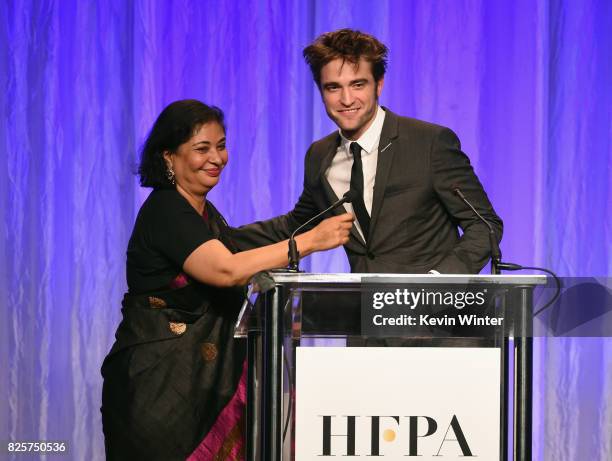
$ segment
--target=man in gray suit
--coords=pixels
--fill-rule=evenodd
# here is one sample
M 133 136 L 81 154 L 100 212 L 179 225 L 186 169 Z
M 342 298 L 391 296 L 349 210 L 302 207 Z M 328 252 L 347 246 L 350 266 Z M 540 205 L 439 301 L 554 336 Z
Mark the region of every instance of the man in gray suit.
M 344 29 L 323 34 L 303 51 L 319 89 L 328 115 L 340 129 L 313 143 L 306 154 L 303 192 L 293 210 L 285 215 L 236 229 L 233 237 L 240 247 L 249 248 L 286 239 L 300 225 L 329 206 L 350 189 L 356 191 L 357 199 L 344 207 L 356 217 L 349 241 L 345 246 L 352 272 L 365 273 L 477 273 L 483 268 L 490 256 L 489 230 L 453 191 L 458 188 L 492 226 L 498 243 L 502 234 L 502 222 L 495 212 L 455 134 L 447 128 L 414 119 L 399 116 L 377 104 L 383 88 L 388 48 L 373 37 L 355 30 Z

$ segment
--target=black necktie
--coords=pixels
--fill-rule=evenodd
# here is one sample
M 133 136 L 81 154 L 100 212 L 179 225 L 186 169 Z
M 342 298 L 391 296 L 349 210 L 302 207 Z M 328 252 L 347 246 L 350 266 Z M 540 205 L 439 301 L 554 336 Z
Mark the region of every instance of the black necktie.
M 352 203 L 355 214 L 358 221 L 363 232 L 365 242 L 367 242 L 369 230 L 370 218 L 364 203 L 364 182 L 363 169 L 361 155 L 361 146 L 355 142 L 350 143 L 350 149 L 353 156 L 353 163 L 351 171 L 350 189 L 356 191 L 358 196 Z

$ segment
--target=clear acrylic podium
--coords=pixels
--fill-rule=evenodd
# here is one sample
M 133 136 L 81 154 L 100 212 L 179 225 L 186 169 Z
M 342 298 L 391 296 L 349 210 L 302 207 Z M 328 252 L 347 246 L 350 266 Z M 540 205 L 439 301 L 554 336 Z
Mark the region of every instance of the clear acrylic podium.
M 499 440 L 498 459 L 531 460 L 532 348 L 531 332 L 534 288 L 546 283 L 546 277 L 530 275 L 440 275 L 360 274 L 315 274 L 272 272 L 259 274 L 253 280 L 253 289 L 238 319 L 235 336 L 248 339 L 248 375 L 246 460 L 251 461 L 287 461 L 296 459 L 295 424 L 296 380 L 296 351 L 303 346 L 323 347 L 327 345 L 367 347 L 375 346 L 412 347 L 492 348 L 499 353 Z M 422 328 L 406 335 L 395 332 L 388 336 L 383 330 L 374 337 L 364 333 L 363 312 L 364 295 L 374 290 L 384 290 L 392 286 L 404 288 L 413 292 L 442 289 L 457 290 L 479 290 L 490 293 L 490 308 L 505 320 L 501 325 L 456 330 L 448 327 Z M 367 455 L 354 458 L 343 453 L 341 459 L 366 459 Z M 512 450 L 507 442 L 512 438 Z

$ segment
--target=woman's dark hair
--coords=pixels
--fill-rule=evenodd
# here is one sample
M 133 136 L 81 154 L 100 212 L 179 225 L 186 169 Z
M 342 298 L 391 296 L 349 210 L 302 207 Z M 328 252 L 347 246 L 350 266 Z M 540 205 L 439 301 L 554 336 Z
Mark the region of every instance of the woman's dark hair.
M 217 122 L 225 132 L 224 114 L 220 109 L 214 106 L 208 106 L 197 100 L 177 100 L 166 107 L 157 118 L 142 147 L 138 173 L 140 177 L 140 183 L 142 187 L 163 188 L 173 187 L 167 176 L 167 168 L 163 155 L 165 151 L 176 152 L 179 146 L 189 140 L 202 125 L 212 122 Z
M 323 66 L 338 58 L 356 65 L 362 58 L 371 63 L 374 80 L 378 82 L 384 75 L 387 67 L 388 48 L 373 36 L 356 30 L 348 29 L 341 29 L 336 31 L 322 34 L 315 39 L 313 43 L 306 47 L 303 51 L 303 55 L 307 64 L 309 65 L 315 82 L 320 88 L 320 73 Z

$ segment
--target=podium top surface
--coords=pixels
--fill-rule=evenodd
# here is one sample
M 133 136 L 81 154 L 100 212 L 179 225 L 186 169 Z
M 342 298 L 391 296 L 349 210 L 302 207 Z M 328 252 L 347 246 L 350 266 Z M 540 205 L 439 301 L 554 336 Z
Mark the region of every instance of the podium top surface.
M 403 283 L 412 284 L 494 284 L 516 286 L 543 285 L 547 283 L 547 275 L 508 275 L 504 274 L 496 275 L 444 274 L 395 274 L 373 273 L 302 273 L 280 272 L 268 272 L 269 275 L 276 284 L 320 285 L 336 284 L 347 285 L 358 285 L 363 283 L 372 284 Z

